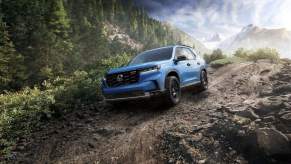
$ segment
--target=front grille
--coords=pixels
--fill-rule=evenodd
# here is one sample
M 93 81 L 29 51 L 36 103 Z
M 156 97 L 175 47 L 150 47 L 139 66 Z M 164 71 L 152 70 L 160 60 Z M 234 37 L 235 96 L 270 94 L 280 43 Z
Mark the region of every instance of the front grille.
M 134 91 L 132 92 L 123 93 L 113 94 L 106 94 L 105 97 L 107 99 L 112 99 L 121 98 L 125 98 L 136 97 L 143 96 L 146 94 L 142 91 Z
M 110 74 L 106 75 L 106 82 L 109 87 L 116 87 L 129 84 L 137 83 L 139 80 L 139 72 L 135 70 L 136 71 L 121 72 L 123 73 Z

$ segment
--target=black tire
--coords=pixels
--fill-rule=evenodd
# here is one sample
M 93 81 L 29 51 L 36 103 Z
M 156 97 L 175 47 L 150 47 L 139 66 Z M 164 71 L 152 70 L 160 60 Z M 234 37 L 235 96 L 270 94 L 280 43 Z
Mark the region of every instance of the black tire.
M 202 91 L 204 91 L 208 89 L 208 81 L 207 72 L 204 70 L 202 70 L 200 74 L 200 82 L 199 89 Z
M 180 83 L 177 77 L 173 76 L 168 76 L 170 77 L 167 77 L 165 82 L 166 92 L 166 99 L 165 97 L 167 105 L 171 106 L 175 106 L 176 105 L 180 102 L 181 96 L 181 92 Z

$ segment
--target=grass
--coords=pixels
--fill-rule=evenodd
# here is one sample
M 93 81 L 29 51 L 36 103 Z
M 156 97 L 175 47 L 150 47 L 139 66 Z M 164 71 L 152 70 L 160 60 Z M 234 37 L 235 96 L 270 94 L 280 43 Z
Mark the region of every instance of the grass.
M 235 57 L 236 56 L 232 57 L 228 57 L 223 59 L 219 59 L 211 62 L 210 65 L 210 66 L 214 68 L 218 68 L 226 65 L 236 63 L 240 63 L 246 61 L 245 59 L 239 57 Z

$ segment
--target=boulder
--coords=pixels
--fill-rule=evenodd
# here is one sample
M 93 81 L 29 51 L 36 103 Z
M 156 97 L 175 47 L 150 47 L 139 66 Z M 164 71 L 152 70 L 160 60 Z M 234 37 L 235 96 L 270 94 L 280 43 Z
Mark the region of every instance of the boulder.
M 282 116 L 281 117 L 282 121 L 284 121 L 286 123 L 291 123 L 291 113 L 287 113 Z
M 259 118 L 259 116 L 255 113 L 254 112 L 252 109 L 248 109 L 250 110 L 245 110 L 236 112 L 237 115 L 239 116 L 248 118 L 252 120 L 255 120 Z
M 282 85 L 275 88 L 273 90 L 274 93 L 283 94 L 287 93 L 291 93 L 291 84 L 284 84 L 286 85 Z
M 282 155 L 291 154 L 291 150 L 290 148 L 289 141 L 288 137 L 281 132 L 275 129 L 267 128 L 261 128 L 256 131 L 256 133 L 258 146 L 268 155 Z
M 283 101 L 281 97 L 270 97 L 262 99 L 261 100 L 256 106 L 254 109 L 254 112 L 259 115 L 260 115 L 260 116 L 269 114 L 271 112 L 277 112 L 282 108 L 284 107 Z

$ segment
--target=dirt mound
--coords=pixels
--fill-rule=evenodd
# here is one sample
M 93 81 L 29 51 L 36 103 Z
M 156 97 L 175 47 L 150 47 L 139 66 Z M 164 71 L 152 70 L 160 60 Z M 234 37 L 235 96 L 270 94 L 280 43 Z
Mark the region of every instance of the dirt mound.
M 291 82 L 291 65 L 287 62 L 282 65 L 269 65 L 268 63 L 248 64 L 244 64 L 233 69 L 225 74 L 221 74 L 217 82 L 212 89 L 217 89 L 220 95 L 225 98 L 224 102 L 214 108 L 210 108 L 207 115 L 211 117 L 209 123 L 196 126 L 183 124 L 181 128 L 177 129 L 172 126 L 173 131 L 164 131 L 163 136 L 163 141 L 161 144 L 161 150 L 165 153 L 164 159 L 170 163 L 182 162 L 183 163 L 290 163 L 291 159 L 290 132 L 291 92 L 287 89 L 278 92 L 279 88 L 283 88 Z M 227 67 L 216 72 L 220 73 L 228 69 Z M 233 78 L 226 78 L 227 73 Z
M 273 64 L 265 62 L 247 63 L 229 65 L 216 70 L 209 69 L 210 87 L 207 92 L 195 93 L 193 87 L 183 92 L 182 102 L 176 107 L 167 109 L 157 100 L 129 104 L 115 109 L 101 103 L 87 107 L 81 107 L 79 111 L 70 114 L 45 126 L 39 131 L 34 133 L 31 138 L 23 139 L 15 149 L 9 161 L 17 163 L 178 163 L 251 163 L 290 162 L 290 151 L 289 140 L 291 133 L 290 123 L 291 118 L 290 97 L 291 93 L 289 89 L 291 65 L 287 62 L 280 64 Z

